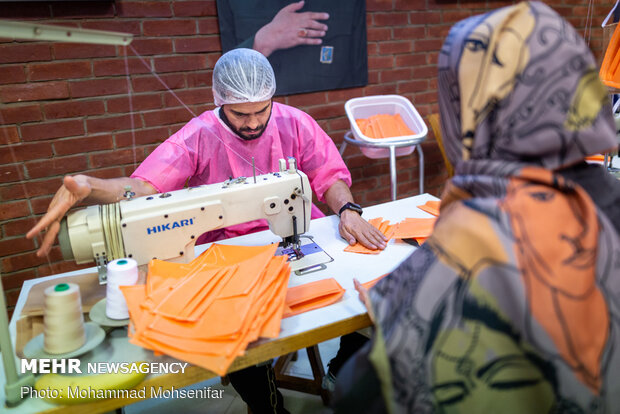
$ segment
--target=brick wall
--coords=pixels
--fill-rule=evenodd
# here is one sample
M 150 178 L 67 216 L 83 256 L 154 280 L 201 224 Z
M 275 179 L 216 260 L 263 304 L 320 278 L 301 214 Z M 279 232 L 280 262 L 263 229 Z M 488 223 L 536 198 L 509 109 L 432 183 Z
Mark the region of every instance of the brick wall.
M 100 177 L 126 176 L 160 143 L 190 119 L 191 115 L 161 84 L 132 52 L 122 47 L 42 42 L 17 42 L 0 38 L 0 268 L 9 306 L 15 305 L 23 280 L 75 269 L 77 265 L 63 261 L 57 245 L 47 258 L 36 258 L 35 252 L 38 242 L 25 239 L 24 234 L 45 210 L 65 174 L 86 173 Z M 28 20 L 86 28 L 127 32 L 135 35 L 133 45 L 139 54 L 172 90 L 196 113 L 212 108 L 211 77 L 213 65 L 221 54 L 215 0 L 174 0 L 140 1 L 117 0 L 101 2 L 46 2 L 0 3 L 0 19 Z M 313 116 L 339 146 L 349 126 L 343 105 L 348 98 L 378 94 L 400 94 L 410 99 L 423 116 L 437 111 L 435 64 L 442 41 L 453 23 L 468 16 L 513 3 L 508 1 L 426 0 L 367 0 L 369 85 L 363 88 L 312 93 L 279 98 L 281 102 L 298 107 Z M 390 199 L 389 165 L 386 159 L 370 160 L 350 145 L 344 155 L 353 176 L 355 199 L 366 206 Z M 426 191 L 438 196 L 446 176 L 439 150 L 431 133 L 424 145 Z M 398 197 L 418 194 L 417 157 L 416 153 L 398 159 Z M 548 2 L 583 33 L 587 24 L 588 4 L 587 0 L 554 0 Z M 599 55 L 605 39 L 600 25 L 612 4 L 595 0 L 590 45 Z M 129 82 L 133 90 L 131 102 L 127 93 Z

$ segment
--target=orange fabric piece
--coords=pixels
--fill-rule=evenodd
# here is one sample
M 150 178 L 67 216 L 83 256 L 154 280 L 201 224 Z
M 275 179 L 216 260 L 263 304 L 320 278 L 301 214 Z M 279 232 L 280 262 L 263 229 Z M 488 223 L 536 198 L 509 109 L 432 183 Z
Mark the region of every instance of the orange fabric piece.
M 585 159 L 585 160 L 590 161 L 604 161 L 604 157 L 605 158 L 603 154 L 597 154 L 595 155 L 586 156 Z
M 390 114 L 377 114 L 365 119 L 356 119 L 356 123 L 363 134 L 368 137 L 377 139 L 413 135 L 415 134 L 405 123 L 400 114 L 388 115 Z
M 430 200 L 423 204 L 416 207 L 435 216 L 439 216 L 440 212 L 440 203 L 442 202 L 438 201 Z
M 397 239 L 412 238 L 426 238 L 432 233 L 436 218 L 428 218 L 424 219 L 418 218 L 407 218 L 399 223 L 394 233 L 393 237 Z
M 336 280 L 332 278 L 328 278 L 290 288 L 287 290 L 285 308 L 283 318 L 293 316 L 305 312 L 323 307 L 334 303 L 341 299 L 344 294 L 345 290 L 340 286 Z
M 602 82 L 606 85 L 615 88 L 620 88 L 620 71 L 617 70 L 620 62 L 620 25 L 617 25 L 606 50 L 604 58 L 599 72 L 599 76 Z
M 385 221 L 380 217 L 376 217 L 378 218 L 369 219 L 368 222 L 383 233 L 389 241 L 393 236 L 397 229 L 397 225 L 390 225 L 389 219 Z M 356 245 L 345 247 L 344 251 L 348 252 L 364 254 L 380 254 L 382 250 L 372 250 L 365 247 L 359 243 L 354 244 Z

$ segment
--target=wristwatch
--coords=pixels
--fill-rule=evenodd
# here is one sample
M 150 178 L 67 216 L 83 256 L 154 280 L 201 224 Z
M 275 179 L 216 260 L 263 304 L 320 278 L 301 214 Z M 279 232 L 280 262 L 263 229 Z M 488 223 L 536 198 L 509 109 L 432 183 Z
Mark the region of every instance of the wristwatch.
M 363 211 L 360 205 L 350 202 L 345 203 L 340 209 L 338 213 L 339 218 L 345 210 L 352 210 L 360 214 L 360 216 L 362 215 Z

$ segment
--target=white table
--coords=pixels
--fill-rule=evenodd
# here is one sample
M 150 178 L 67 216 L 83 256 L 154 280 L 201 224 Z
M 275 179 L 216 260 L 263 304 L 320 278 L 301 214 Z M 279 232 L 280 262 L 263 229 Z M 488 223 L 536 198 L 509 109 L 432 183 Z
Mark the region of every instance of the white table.
M 347 244 L 338 234 L 338 217 L 330 216 L 312 221 L 308 234 L 313 236 L 315 242 L 335 259 L 323 270 L 301 276 L 292 274 L 288 286 L 295 286 L 326 278 L 335 278 L 346 291 L 343 299 L 332 305 L 304 313 L 282 320 L 280 337 L 270 340 L 262 339 L 251 344 L 245 356 L 237 358 L 230 370 L 239 369 L 352 332 L 370 324 L 364 307 L 359 300 L 353 285 L 353 277 L 364 283 L 393 270 L 416 249 L 412 246 L 399 240 L 391 241 L 386 249 L 378 255 L 367 255 L 343 252 Z M 114 330 L 98 348 L 82 357 L 82 362 L 115 361 L 174 361 L 168 357 L 155 357 L 152 352 L 128 343 L 124 330 Z M 92 413 L 109 411 L 137 400 L 107 400 L 75 406 L 57 406 L 38 399 L 29 399 L 15 408 L 3 409 L 3 413 L 25 414 L 51 411 L 56 412 L 85 412 Z M 364 208 L 364 218 L 380 217 L 396 222 L 408 217 L 424 218 L 433 216 L 415 207 L 435 198 L 426 194 Z M 172 374 L 148 377 L 142 385 L 152 386 L 173 383 L 175 387 L 182 387 L 215 376 L 211 371 L 192 366 L 185 374 Z M 25 281 L 9 327 L 14 346 L 16 334 L 16 323 L 32 286 L 45 280 L 93 272 L 93 268 Z M 218 242 L 222 244 L 243 245 L 262 245 L 280 240 L 269 231 L 265 231 Z M 4 404 L 4 370 L 0 379 L 0 401 Z M 207 249 L 208 245 L 196 247 L 196 255 Z

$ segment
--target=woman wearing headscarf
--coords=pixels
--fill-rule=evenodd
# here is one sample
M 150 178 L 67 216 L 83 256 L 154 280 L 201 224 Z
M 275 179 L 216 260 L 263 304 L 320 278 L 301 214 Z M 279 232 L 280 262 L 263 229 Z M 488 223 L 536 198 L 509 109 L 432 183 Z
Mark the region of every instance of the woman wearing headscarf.
M 594 59 L 583 39 L 555 12 L 543 4 L 530 1 L 459 21 L 451 30 L 440 53 L 438 78 L 441 123 L 446 151 L 457 172 L 442 195 L 441 212 L 431 237 L 391 274 L 369 291 L 359 290 L 376 327 L 373 339 L 341 369 L 336 386 L 335 404 L 337 412 L 356 412 L 571 413 L 615 412 L 620 406 L 620 184 L 600 166 L 585 164 L 584 157 L 607 151 L 618 146 L 608 93 L 599 80 Z

